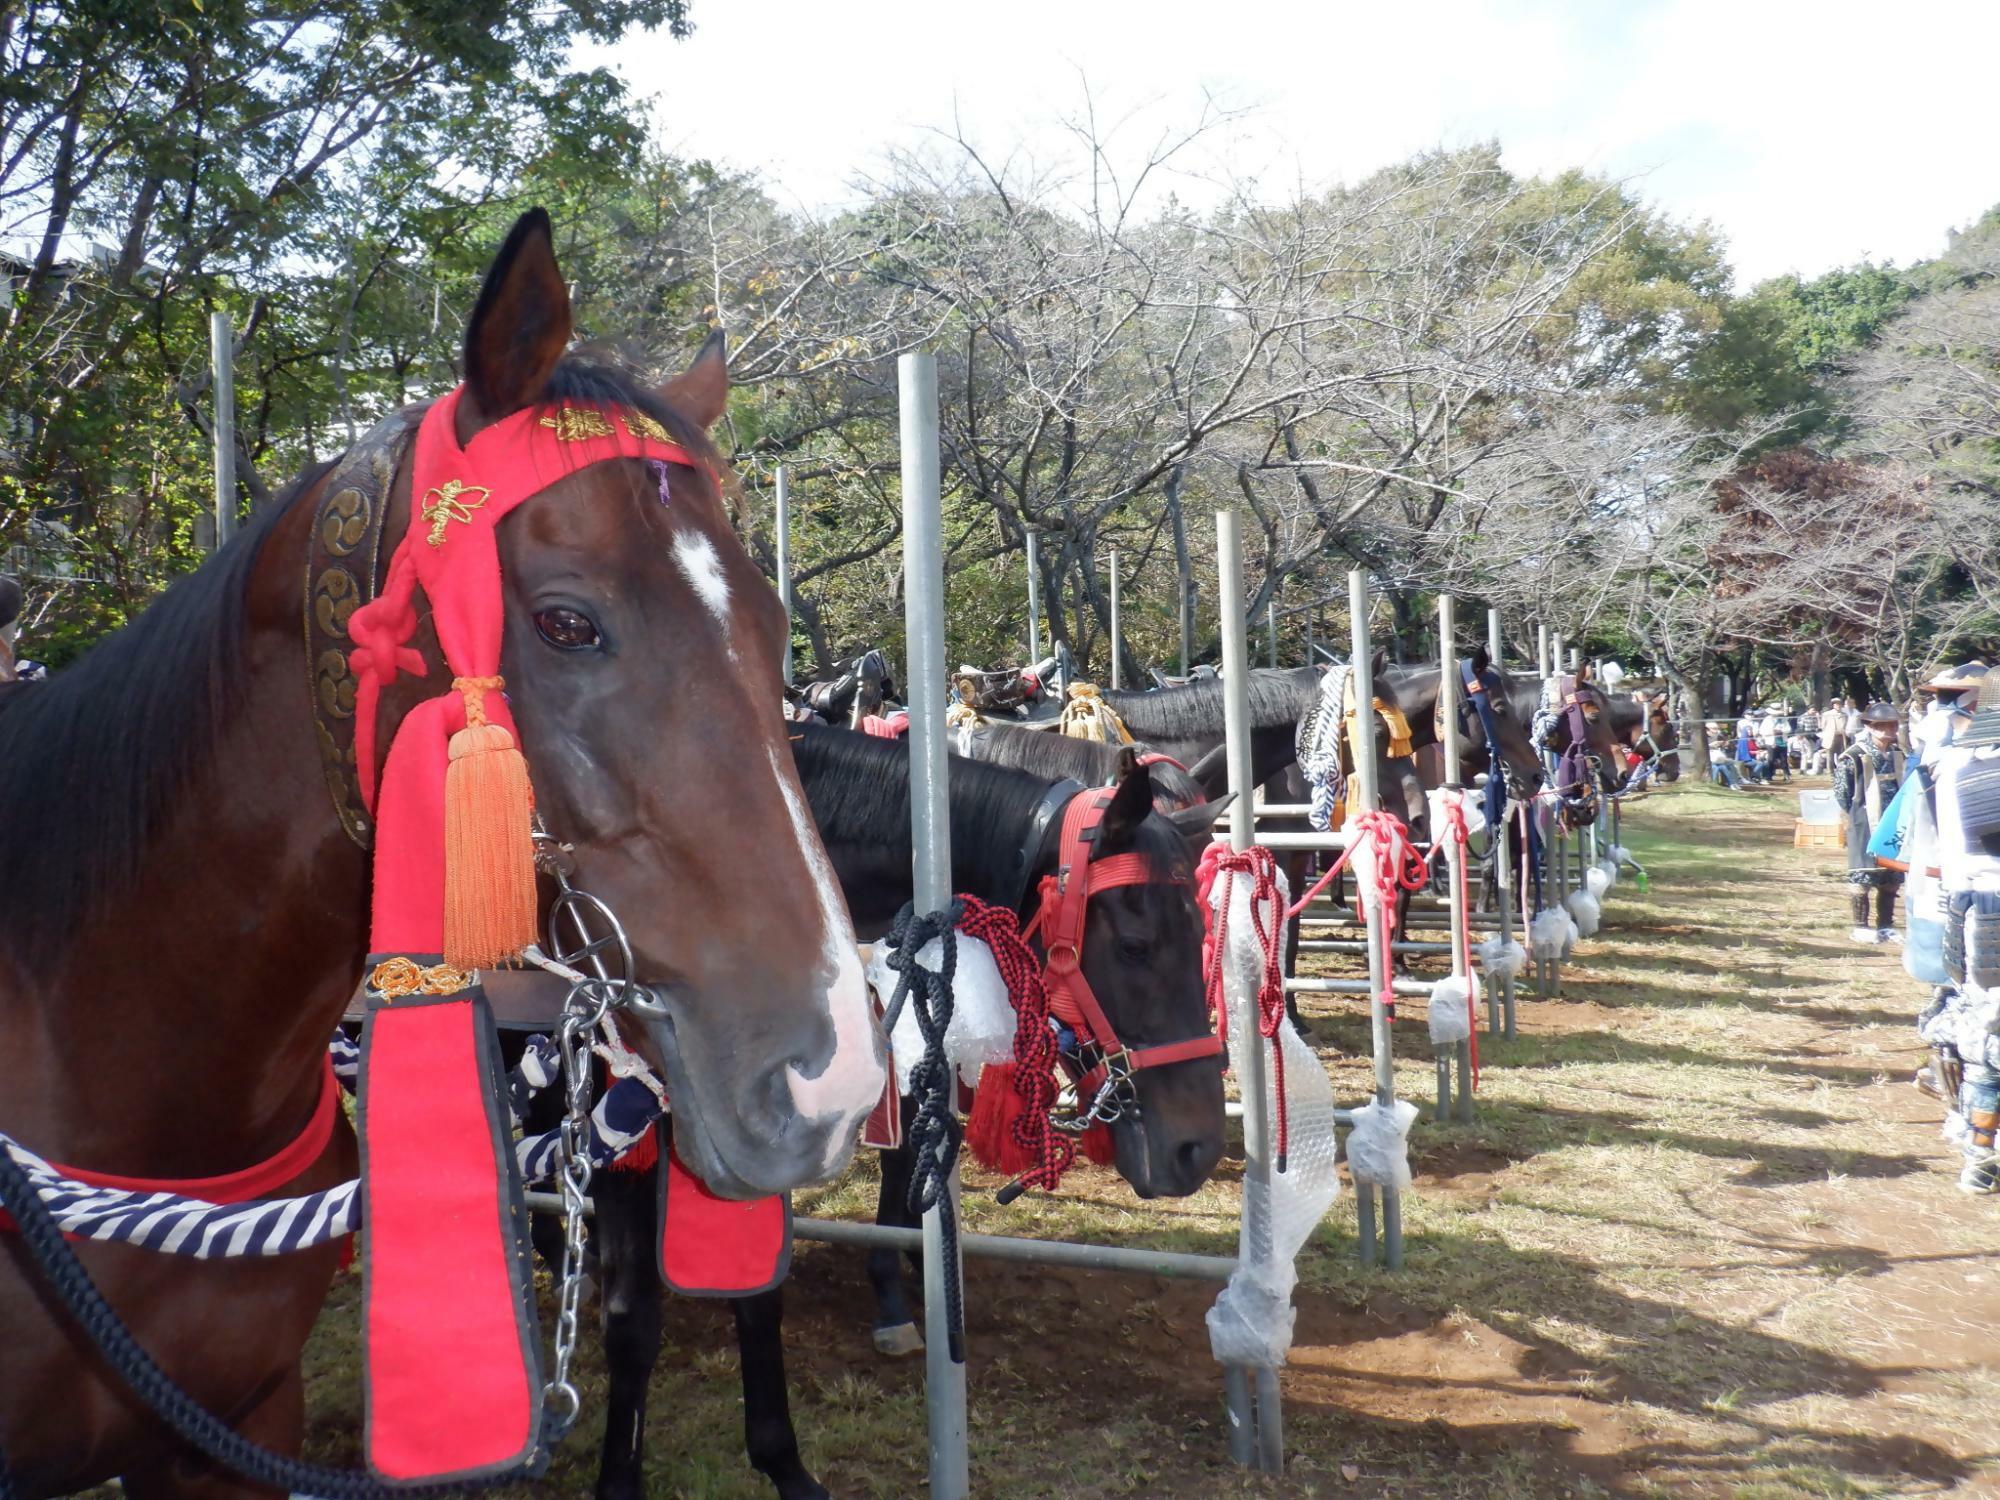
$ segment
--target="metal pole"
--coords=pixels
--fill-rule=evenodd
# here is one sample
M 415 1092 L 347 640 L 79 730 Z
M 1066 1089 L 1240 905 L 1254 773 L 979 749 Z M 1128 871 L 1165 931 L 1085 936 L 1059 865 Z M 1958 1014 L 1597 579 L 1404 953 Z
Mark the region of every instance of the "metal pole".
M 1537 628 L 1538 633 L 1537 654 L 1538 675 L 1545 680 L 1550 676 L 1549 632 L 1546 622 L 1539 622 Z
M 914 851 L 914 904 L 921 913 L 939 910 L 951 899 L 951 878 L 944 692 L 947 669 L 944 627 L 938 388 L 935 357 L 911 352 L 899 358 L 907 661 L 905 688 L 910 709 L 910 769 Z M 941 1211 L 934 1209 L 923 1216 L 927 1400 L 930 1440 L 930 1494 L 934 1500 L 963 1500 L 969 1490 L 965 1366 L 951 1356 L 946 1300 L 946 1262 Z M 956 1207 L 959 1180 L 955 1168 L 946 1187 Z
M 1121 583 L 1118 550 L 1112 547 L 1109 553 L 1110 577 L 1110 658 L 1109 685 L 1115 691 L 1122 687 Z
M 1276 599 L 1267 603 L 1268 664 L 1274 671 L 1279 665 Z
M 1377 1102 L 1386 1108 L 1395 1102 L 1391 1022 L 1380 995 L 1388 976 L 1383 971 L 1383 959 L 1378 940 L 1369 943 L 1370 1014 Z M 1348 574 L 1351 627 L 1351 659 L 1355 671 L 1364 675 L 1356 694 L 1366 693 L 1365 676 L 1373 655 L 1369 629 L 1369 589 L 1367 572 L 1356 569 Z M 1373 713 L 1361 712 L 1353 716 L 1355 774 L 1360 788 L 1360 807 L 1371 811 L 1379 807 Z M 1389 1269 L 1399 1269 L 1402 1262 L 1402 1249 L 1399 1194 L 1385 1185 L 1381 1190 L 1384 1262 Z M 1375 923 L 1386 919 L 1386 914 L 1376 910 L 1369 922 L 1371 940 L 1375 938 Z
M 776 566 L 778 589 L 786 616 L 786 632 L 783 655 L 783 680 L 789 686 L 793 681 L 792 600 L 790 553 L 790 495 L 788 469 L 781 464 L 776 470 L 775 487 Z
M 1190 673 L 1192 618 L 1194 607 L 1194 586 L 1191 581 L 1184 581 L 1179 608 L 1179 673 L 1184 680 Z
M 1494 853 L 1496 899 L 1500 918 L 1499 928 L 1503 949 L 1512 939 L 1514 865 L 1508 845 L 1509 828 L 1503 814 L 1503 827 L 1489 831 L 1489 841 Z M 1498 995 L 1489 992 L 1489 1032 L 1510 1037 L 1514 1035 L 1515 1011 L 1515 979 L 1510 975 L 1502 984 Z M 1504 684 L 1506 678 L 1504 640 L 1499 609 L 1488 609 L 1488 651 L 1494 668 Z
M 1450 594 L 1440 594 L 1438 605 L 1441 675 L 1439 713 L 1443 728 L 1444 786 L 1448 796 L 1463 797 L 1462 743 L 1458 708 L 1461 689 L 1455 646 L 1456 636 L 1455 600 Z M 1470 883 L 1470 848 L 1458 851 L 1460 866 L 1448 884 L 1452 974 L 1469 983 L 1467 914 L 1462 894 Z M 1454 1043 L 1454 1057 L 1438 1059 L 1448 1081 L 1453 1062 L 1459 1066 L 1460 1082 L 1457 1110 L 1461 1120 L 1470 1120 L 1472 1111 L 1470 1053 L 1469 1042 Z M 1440 1094 L 1441 1117 L 1450 1110 L 1449 1088 Z M 1432 828 L 1433 839 L 1445 836 L 1442 831 Z
M 1305 615 L 1304 636 L 1305 647 L 1303 664 L 1307 666 L 1315 665 L 1315 621 L 1313 611 L 1309 609 Z
M 1236 812 L 1230 823 L 1230 843 L 1237 852 L 1248 849 L 1254 841 L 1255 829 L 1247 639 L 1239 517 L 1232 511 L 1216 513 L 1225 723 L 1225 751 L 1228 782 Z M 1249 1255 L 1256 1246 L 1270 1247 L 1271 1169 L 1265 1051 L 1253 1043 L 1234 1057 L 1245 1107 L 1243 1126 L 1245 1162 L 1239 1255 Z M 1274 1395 L 1267 1407 L 1261 1382 L 1239 1384 L 1232 1378 L 1225 1386 L 1232 1403 L 1241 1395 L 1249 1397 L 1250 1409 L 1245 1413 L 1231 1406 L 1232 1454 L 1238 1452 L 1238 1433 L 1246 1428 L 1263 1436 L 1255 1451 L 1261 1456 L 1275 1451 L 1275 1438 L 1282 1433 L 1282 1414 Z
M 213 445 L 215 544 L 217 551 L 228 543 L 237 530 L 237 507 L 233 329 L 227 312 L 213 311 L 210 319 L 213 402 Z
M 1028 603 L 1028 658 L 1030 665 L 1041 660 L 1040 637 L 1040 621 L 1038 532 L 1029 528 L 1025 533 Z

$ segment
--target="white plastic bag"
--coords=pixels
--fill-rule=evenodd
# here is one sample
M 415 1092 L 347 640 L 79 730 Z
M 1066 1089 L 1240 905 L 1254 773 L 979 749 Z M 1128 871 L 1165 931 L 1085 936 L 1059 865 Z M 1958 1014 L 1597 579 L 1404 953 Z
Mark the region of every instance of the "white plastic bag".
M 1429 1036 L 1434 1046 L 1448 1047 L 1468 1038 L 1472 1031 L 1470 1008 L 1471 988 L 1467 980 L 1454 975 L 1436 981 L 1429 998 L 1428 1019 Z
M 1444 840 L 1448 858 L 1456 861 L 1458 845 L 1456 840 L 1448 836 L 1449 826 L 1446 808 L 1449 802 L 1456 799 L 1464 810 L 1468 839 L 1477 838 L 1485 829 L 1486 825 L 1482 802 L 1463 791 L 1453 791 L 1443 788 L 1434 788 L 1426 791 L 1429 816 L 1429 826 L 1434 836 Z
M 1530 929 L 1530 945 L 1536 956 L 1545 959 L 1559 957 L 1570 940 L 1570 933 L 1574 925 L 1568 913 L 1560 908 L 1548 908 L 1533 917 Z
M 1206 1316 L 1214 1355 L 1220 1363 L 1265 1368 L 1283 1367 L 1292 1342 L 1297 1254 L 1339 1195 L 1334 1090 L 1321 1061 L 1283 1018 L 1277 1036 L 1285 1061 L 1288 1152 L 1284 1172 L 1273 1170 L 1267 1186 L 1255 1175 L 1245 1179 L 1244 1192 L 1255 1201 L 1246 1216 L 1241 1260 Z M 1232 882 L 1218 878 L 1210 900 L 1219 910 L 1226 893 L 1230 904 L 1223 974 L 1230 1021 L 1230 1051 L 1238 1066 L 1251 1048 L 1264 1049 L 1267 1119 L 1276 1119 L 1276 1077 L 1268 1059 L 1271 1042 L 1256 1031 L 1255 995 L 1264 960 L 1250 915 L 1251 883 L 1240 877 Z M 1288 901 L 1283 873 L 1277 879 L 1279 911 Z
M 1353 1122 L 1348 1141 L 1348 1163 L 1357 1183 L 1368 1183 L 1404 1191 L 1410 1187 L 1412 1178 L 1407 1149 L 1407 1135 L 1419 1112 L 1417 1105 L 1401 1098 L 1386 1108 L 1374 1100 L 1353 1111 Z
M 991 951 L 984 943 L 957 932 L 957 955 L 953 986 L 953 1015 L 945 1037 L 946 1054 L 970 1083 L 986 1063 L 1011 1061 L 1017 1018 Z M 911 1071 L 925 1049 L 913 1005 L 906 1002 L 890 1037 L 896 1068 L 898 1091 L 909 1092 Z M 894 995 L 899 975 L 887 964 L 892 948 L 885 942 L 875 944 L 865 975 L 885 1008 Z M 941 957 L 939 942 L 933 938 L 919 954 L 919 963 L 935 971 Z
M 1564 898 L 1564 905 L 1574 922 L 1577 936 L 1587 938 L 1594 935 L 1598 928 L 1601 916 L 1601 908 L 1597 897 L 1587 890 L 1573 891 Z
M 1601 904 L 1612 883 L 1611 878 L 1601 866 L 1594 866 L 1584 872 L 1586 891 Z
M 1615 858 L 1608 856 L 1600 861 L 1598 867 L 1605 874 L 1607 881 L 1607 890 L 1616 887 L 1620 871 L 1619 862 Z
M 1492 983 L 1503 983 L 1506 979 L 1518 977 L 1526 966 L 1527 951 L 1518 941 L 1496 935 L 1475 945 L 1474 952 L 1479 971 Z

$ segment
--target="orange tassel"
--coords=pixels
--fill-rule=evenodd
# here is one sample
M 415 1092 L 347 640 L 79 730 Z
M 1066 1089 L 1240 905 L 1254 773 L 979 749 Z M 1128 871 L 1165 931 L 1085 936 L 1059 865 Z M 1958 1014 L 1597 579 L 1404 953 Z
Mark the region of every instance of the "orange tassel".
M 965 1126 L 964 1143 L 979 1164 L 990 1170 L 1014 1176 L 1036 1165 L 1034 1157 L 1014 1139 L 1013 1122 L 1021 1116 L 1023 1104 L 1014 1088 L 1015 1063 L 988 1063 L 981 1072 L 973 1107 Z
M 506 728 L 488 722 L 483 711 L 483 692 L 503 685 L 499 677 L 455 679 L 454 686 L 466 699 L 467 726 L 450 737 L 445 790 L 444 960 L 460 968 L 484 968 L 515 959 L 538 935 L 538 901 L 532 832 L 532 790 L 524 757 Z
M 651 1171 L 658 1164 L 658 1126 L 649 1129 L 623 1154 L 613 1159 L 608 1169 L 615 1172 L 643 1173 Z

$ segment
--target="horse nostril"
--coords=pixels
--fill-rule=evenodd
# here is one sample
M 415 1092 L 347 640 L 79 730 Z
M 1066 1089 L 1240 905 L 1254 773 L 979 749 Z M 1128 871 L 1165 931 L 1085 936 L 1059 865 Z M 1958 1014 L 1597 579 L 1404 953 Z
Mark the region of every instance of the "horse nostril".
M 1185 1192 L 1191 1192 L 1201 1185 L 1220 1157 L 1220 1143 L 1194 1137 L 1181 1142 L 1173 1153 L 1173 1165 L 1178 1186 Z
M 797 1112 L 788 1075 L 795 1063 L 785 1062 L 767 1070 L 745 1094 L 742 1113 L 745 1129 L 773 1143 L 792 1124 Z

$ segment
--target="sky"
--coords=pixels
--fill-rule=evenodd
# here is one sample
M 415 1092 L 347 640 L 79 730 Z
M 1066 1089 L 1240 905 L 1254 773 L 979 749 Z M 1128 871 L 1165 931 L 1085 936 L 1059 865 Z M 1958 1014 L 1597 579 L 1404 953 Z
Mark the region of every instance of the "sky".
M 1003 5 L 899 0 L 693 0 L 694 37 L 638 36 L 588 59 L 611 64 L 656 105 L 662 142 L 678 152 L 757 171 L 781 202 L 817 211 L 854 201 L 857 182 L 884 175 L 892 153 L 932 146 L 955 119 L 985 153 L 1054 167 L 1066 159 L 1063 123 L 1091 107 L 1126 160 L 1217 106 L 1229 117 L 1179 157 L 1165 187 L 1198 204 L 1221 197 L 1221 181 L 1253 179 L 1268 200 L 1353 179 L 1425 148 L 1499 140 L 1508 166 L 1524 175 L 1578 167 L 1624 179 L 1678 220 L 1711 222 L 1727 242 L 1740 287 L 1792 270 L 1807 276 L 1865 259 L 1903 264 L 1941 251 L 1947 234 L 2000 201 L 1992 79 L 2000 51 L 2000 0 L 1370 0 L 1206 0 L 1008 0 Z

